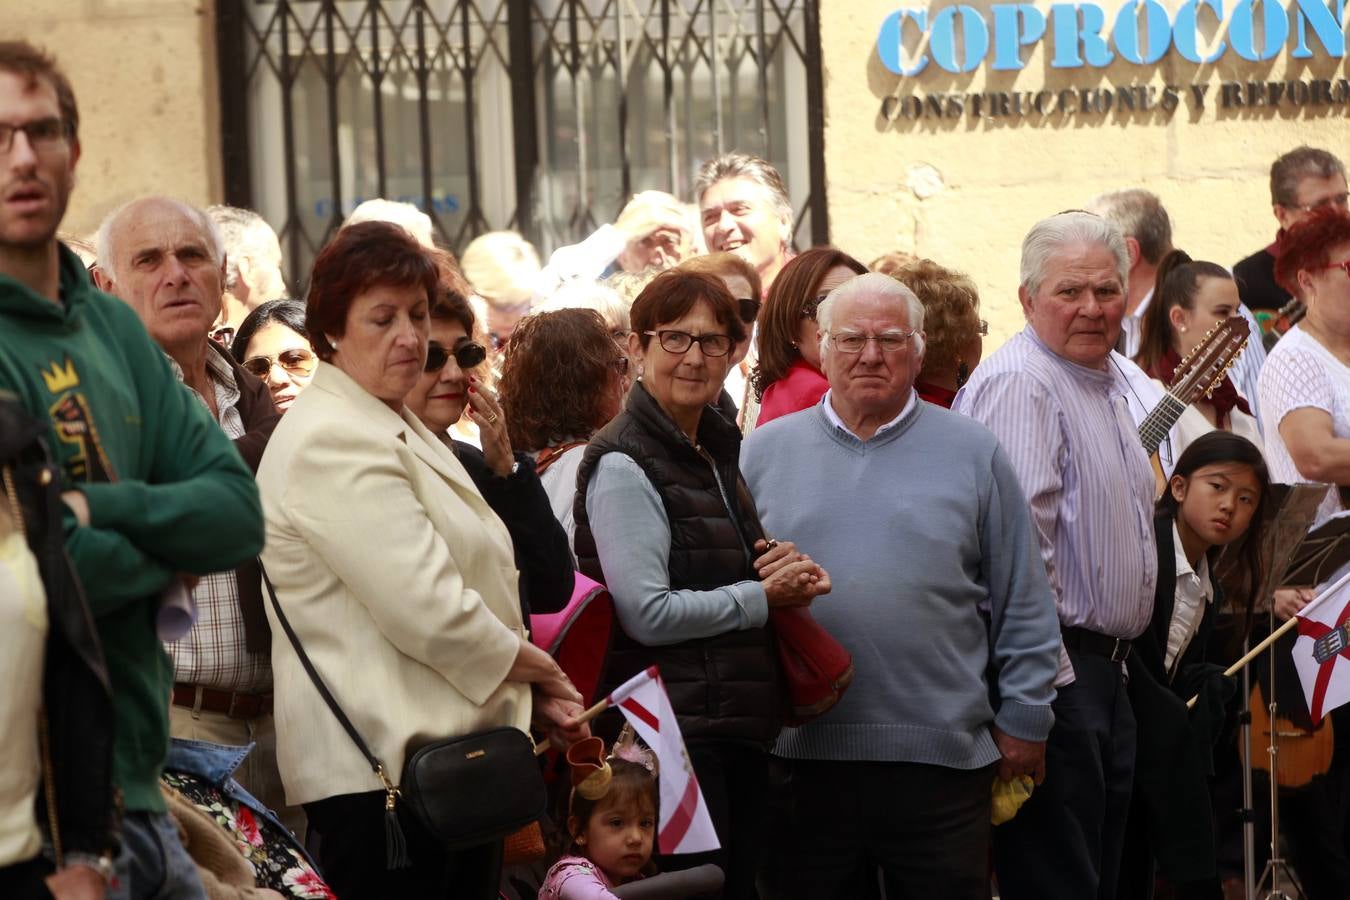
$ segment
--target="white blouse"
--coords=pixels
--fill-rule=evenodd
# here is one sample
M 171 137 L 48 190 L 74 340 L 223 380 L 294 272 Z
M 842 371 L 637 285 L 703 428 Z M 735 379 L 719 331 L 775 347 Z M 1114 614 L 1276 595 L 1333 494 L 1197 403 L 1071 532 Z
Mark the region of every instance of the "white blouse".
M 1273 481 L 1286 484 L 1305 483 L 1311 480 L 1299 472 L 1279 432 L 1279 426 L 1285 416 L 1298 409 L 1311 408 L 1323 410 L 1331 416 L 1334 435 L 1339 438 L 1350 438 L 1350 369 L 1300 326 L 1294 326 L 1283 336 L 1269 355 L 1260 375 L 1259 388 L 1263 430 L 1266 438 L 1266 456 Z M 1332 490 L 1318 510 L 1318 524 L 1343 508 L 1337 491 Z

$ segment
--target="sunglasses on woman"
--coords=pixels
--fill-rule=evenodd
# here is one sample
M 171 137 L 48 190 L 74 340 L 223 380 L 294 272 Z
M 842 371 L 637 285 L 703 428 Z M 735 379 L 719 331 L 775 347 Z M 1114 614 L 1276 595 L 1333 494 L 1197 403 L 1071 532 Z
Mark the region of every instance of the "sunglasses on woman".
M 306 378 L 312 375 L 317 361 L 315 354 L 310 350 L 302 348 L 294 348 L 281 351 L 276 357 L 262 356 L 251 357 L 242 363 L 242 367 L 260 379 L 267 379 L 273 366 L 278 365 L 290 376 Z
M 443 369 L 450 358 L 454 357 L 458 366 L 462 370 L 468 370 L 482 363 L 486 357 L 487 350 L 480 344 L 471 341 L 457 344 L 453 351 L 436 342 L 431 342 L 428 347 L 428 353 L 424 369 L 428 373 Z
M 760 300 L 752 298 L 738 298 L 737 300 L 739 317 L 744 324 L 751 325 L 755 323 L 762 304 Z

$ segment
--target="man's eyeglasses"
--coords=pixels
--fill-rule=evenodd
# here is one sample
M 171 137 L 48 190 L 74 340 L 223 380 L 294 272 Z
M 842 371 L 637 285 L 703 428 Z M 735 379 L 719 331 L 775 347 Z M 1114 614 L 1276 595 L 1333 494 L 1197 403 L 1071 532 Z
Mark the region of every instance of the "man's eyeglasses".
M 1291 207 L 1302 212 L 1308 212 L 1329 207 L 1335 207 L 1343 210 L 1350 209 L 1350 192 L 1343 192 L 1322 198 L 1314 203 Z
M 35 152 L 53 149 L 60 143 L 66 140 L 69 135 L 69 126 L 60 117 L 49 117 L 17 125 L 13 124 L 0 123 L 0 155 L 8 154 L 12 149 L 14 137 L 20 130 L 26 135 L 28 142 Z
M 989 332 L 989 323 L 983 319 L 978 319 L 977 333 L 982 336 L 988 336 Z
M 212 340 L 228 349 L 233 342 L 236 332 L 236 328 L 232 326 L 222 326 L 210 332 L 209 336 Z M 89 268 L 92 272 L 93 265 Z
M 281 351 L 275 358 L 266 356 L 251 357 L 242 363 L 243 368 L 260 379 L 267 379 L 274 365 L 279 365 L 288 375 L 305 378 L 311 377 L 317 362 L 316 356 L 312 351 L 302 348 L 295 348 Z
M 760 300 L 752 298 L 737 298 L 739 317 L 744 324 L 748 325 L 752 325 L 756 320 L 762 304 Z
M 442 370 L 453 355 L 459 368 L 466 371 L 480 364 L 486 359 L 487 351 L 482 345 L 470 340 L 456 345 L 453 351 L 436 342 L 431 342 L 428 347 L 428 353 L 424 371 L 429 373 Z
M 682 354 L 687 352 L 694 342 L 698 343 L 704 356 L 709 357 L 721 357 L 729 353 L 733 344 L 731 337 L 724 334 L 707 334 L 696 336 L 683 331 L 669 330 L 643 332 L 647 335 L 657 337 L 662 349 L 673 354 Z
M 830 335 L 830 342 L 840 353 L 857 354 L 864 350 L 868 342 L 875 341 L 882 353 L 894 353 L 904 349 L 909 345 L 916 330 L 889 332 L 876 336 L 847 332 Z
M 817 317 L 818 306 L 827 298 L 828 294 L 822 294 L 807 300 L 803 305 L 799 314 L 800 318 L 807 319 L 815 321 Z
M 1318 268 L 1321 270 L 1336 269 L 1338 268 L 1343 270 L 1347 276 L 1350 276 L 1350 258 L 1339 262 L 1335 262 L 1329 263 Z

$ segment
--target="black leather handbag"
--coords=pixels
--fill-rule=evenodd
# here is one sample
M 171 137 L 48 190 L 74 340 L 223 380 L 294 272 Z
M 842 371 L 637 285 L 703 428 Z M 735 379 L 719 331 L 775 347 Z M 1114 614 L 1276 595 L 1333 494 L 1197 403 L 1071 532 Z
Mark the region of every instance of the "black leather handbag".
M 399 799 L 408 813 L 446 849 L 464 848 L 497 841 L 541 817 L 546 807 L 546 789 L 530 736 L 513 727 L 501 727 L 426 744 L 407 757 L 399 784 L 392 783 L 382 762 L 371 751 L 322 681 L 277 601 L 273 585 L 264 570 L 263 577 L 276 616 L 318 692 L 378 776 L 386 792 L 385 811 L 387 867 L 393 870 L 411 865 L 399 817 Z

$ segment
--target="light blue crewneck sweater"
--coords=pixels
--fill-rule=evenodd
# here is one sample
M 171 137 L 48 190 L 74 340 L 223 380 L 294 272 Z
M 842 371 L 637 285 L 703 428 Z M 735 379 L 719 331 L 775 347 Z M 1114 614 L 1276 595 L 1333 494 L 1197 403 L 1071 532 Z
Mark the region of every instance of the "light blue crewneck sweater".
M 895 426 L 865 442 L 828 421 L 821 404 L 774 421 L 753 432 L 743 445 L 741 466 L 768 533 L 793 542 L 830 573 L 834 590 L 812 603 L 814 617 L 853 654 L 856 678 L 839 705 L 802 729 L 784 729 L 773 752 L 784 757 L 825 760 L 918 762 L 966 770 L 985 766 L 1000 758 L 989 726 L 1026 740 L 1045 740 L 1053 722 L 1051 707 L 1060 640 L 1059 623 L 1026 503 L 1013 470 L 993 434 L 974 421 L 922 401 Z M 984 676 L 991 663 L 997 673 L 996 710 Z

